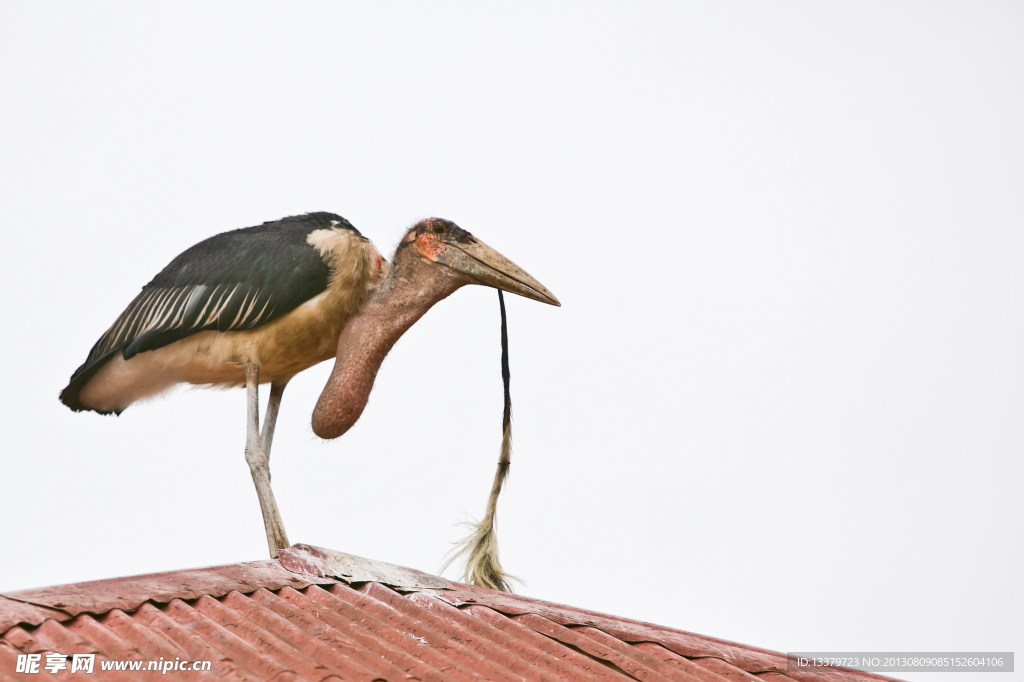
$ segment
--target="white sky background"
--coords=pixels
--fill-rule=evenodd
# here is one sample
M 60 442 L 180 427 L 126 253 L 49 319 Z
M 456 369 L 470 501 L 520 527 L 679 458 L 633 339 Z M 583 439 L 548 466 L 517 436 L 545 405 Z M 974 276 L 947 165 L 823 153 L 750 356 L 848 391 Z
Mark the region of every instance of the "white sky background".
M 742 3 L 295 3 L 289 4 L 4 3 L 0 20 L 0 222 L 4 228 L 4 452 L 0 494 L 6 519 L 0 590 L 260 559 L 267 552 L 258 507 L 244 458 L 244 393 L 186 389 L 113 418 L 71 413 L 55 397 L 94 342 L 146 282 L 180 251 L 215 233 L 309 210 L 345 215 L 389 257 L 404 229 L 427 215 L 449 217 L 523 266 L 561 298 L 561 310 L 509 296 L 516 452 L 499 516 L 503 563 L 526 581 L 521 593 L 780 650 L 1012 650 L 1024 642 L 1021 484 L 1024 479 L 1024 190 L 1024 8 L 1014 2 Z M 471 286 L 443 301 L 403 338 L 384 364 L 365 415 L 351 432 L 333 443 L 314 438 L 308 420 L 331 364 L 302 373 L 287 390 L 271 463 L 275 488 L 291 539 L 435 572 L 465 520 L 481 514 L 498 452 L 501 402 L 497 305 L 493 291 Z

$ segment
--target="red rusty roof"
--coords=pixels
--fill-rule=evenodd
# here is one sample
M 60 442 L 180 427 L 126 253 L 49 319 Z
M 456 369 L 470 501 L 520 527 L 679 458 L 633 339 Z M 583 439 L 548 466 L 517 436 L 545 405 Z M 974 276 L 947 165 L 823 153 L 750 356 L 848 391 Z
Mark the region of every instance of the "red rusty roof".
M 840 668 L 789 671 L 784 654 L 641 622 L 457 583 L 425 573 L 305 545 L 282 551 L 277 559 L 19 591 L 0 595 L 0 680 L 55 679 L 131 680 L 148 679 L 219 680 L 649 680 L 716 681 L 737 680 L 832 682 L 892 679 Z M 15 673 L 17 654 L 48 653 L 96 653 L 94 674 L 41 672 L 37 677 Z M 151 673 L 100 671 L 102 660 L 160 660 L 212 660 L 211 672 Z

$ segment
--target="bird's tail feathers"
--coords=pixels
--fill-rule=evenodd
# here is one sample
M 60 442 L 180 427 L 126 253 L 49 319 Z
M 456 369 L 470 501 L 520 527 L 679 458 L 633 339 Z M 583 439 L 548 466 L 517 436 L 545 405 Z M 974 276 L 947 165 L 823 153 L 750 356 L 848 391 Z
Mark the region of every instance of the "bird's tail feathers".
M 75 412 L 86 411 L 94 411 L 100 414 L 120 414 L 124 409 L 99 409 L 93 406 L 87 405 L 81 401 L 80 394 L 85 385 L 90 381 L 112 355 L 120 349 L 116 349 L 104 355 L 89 359 L 73 373 L 68 384 L 59 395 L 59 399 L 62 403 Z

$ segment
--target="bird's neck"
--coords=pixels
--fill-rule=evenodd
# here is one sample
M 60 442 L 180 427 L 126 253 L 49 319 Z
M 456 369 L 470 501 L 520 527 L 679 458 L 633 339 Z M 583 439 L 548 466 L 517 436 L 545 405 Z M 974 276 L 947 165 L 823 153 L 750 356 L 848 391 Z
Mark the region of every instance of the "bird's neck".
M 334 368 L 314 410 L 312 424 L 314 432 L 322 438 L 335 438 L 347 432 L 359 417 L 365 407 L 377 373 L 385 357 L 400 337 L 431 307 L 467 282 L 446 269 L 421 261 L 418 257 L 401 262 L 397 257 L 392 269 L 360 310 L 348 320 L 339 337 Z

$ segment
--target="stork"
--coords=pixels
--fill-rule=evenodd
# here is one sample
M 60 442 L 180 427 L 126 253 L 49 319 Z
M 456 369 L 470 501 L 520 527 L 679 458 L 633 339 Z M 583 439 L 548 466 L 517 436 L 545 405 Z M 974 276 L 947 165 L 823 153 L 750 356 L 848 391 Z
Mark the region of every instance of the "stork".
M 258 495 L 271 557 L 289 544 L 270 483 L 269 457 L 282 394 L 291 377 L 335 355 L 336 364 L 311 419 L 314 432 L 324 438 L 336 438 L 346 432 L 362 414 L 380 364 L 399 337 L 433 305 L 466 284 L 482 284 L 555 306 L 561 305 L 552 293 L 522 269 L 451 221 L 435 218 L 419 221 L 405 233 L 390 264 L 350 222 L 335 214 L 318 211 L 219 234 L 189 248 L 171 261 L 135 298 L 96 343 L 59 397 L 71 410 L 119 414 L 132 404 L 180 384 L 247 388 L 247 429 L 245 455 Z M 260 424 L 258 385 L 271 384 L 266 413 Z

